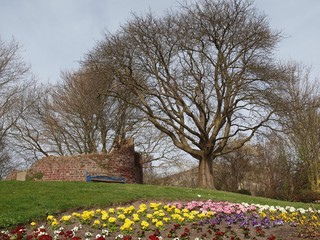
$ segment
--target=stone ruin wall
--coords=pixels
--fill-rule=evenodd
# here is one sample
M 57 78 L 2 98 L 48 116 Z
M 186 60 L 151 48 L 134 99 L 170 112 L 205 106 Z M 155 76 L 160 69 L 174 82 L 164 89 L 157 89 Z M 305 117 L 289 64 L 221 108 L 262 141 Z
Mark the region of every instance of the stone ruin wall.
M 142 168 L 140 154 L 134 151 L 133 140 L 126 140 L 126 142 L 117 144 L 115 148 L 108 154 L 86 154 L 74 156 L 49 156 L 35 162 L 28 171 L 29 176 L 35 175 L 41 173 L 43 181 L 53 181 L 57 180 L 62 181 L 86 181 L 86 170 L 91 175 L 93 174 L 110 176 L 123 177 L 125 178 L 127 183 L 143 183 Z

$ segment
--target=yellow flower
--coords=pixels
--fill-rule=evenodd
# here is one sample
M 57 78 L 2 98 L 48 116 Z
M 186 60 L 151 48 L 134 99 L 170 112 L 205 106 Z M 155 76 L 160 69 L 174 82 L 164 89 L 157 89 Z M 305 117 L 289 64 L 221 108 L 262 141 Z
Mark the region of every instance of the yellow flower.
M 73 216 L 80 218 L 81 216 L 81 214 L 76 212 L 73 212 L 72 215 Z
M 155 210 L 159 210 L 158 209 L 161 205 L 161 203 L 151 203 L 150 202 L 149 207 Z
M 72 216 L 70 215 L 66 215 L 62 216 L 62 218 L 60 220 L 60 221 L 65 222 L 69 222 L 70 221 Z
M 164 220 L 163 221 L 166 223 L 170 222 L 170 218 L 166 217 L 162 219 Z
M 185 213 L 184 216 L 185 217 L 189 220 L 191 221 L 194 220 L 195 216 L 194 215 Z
M 143 221 L 142 220 L 141 225 L 142 230 L 147 230 L 149 227 L 149 223 L 145 221 Z
M 140 221 L 139 215 L 137 214 L 133 214 L 132 217 L 133 217 L 133 221 L 137 222 Z
M 205 213 L 200 213 L 196 216 L 199 216 L 197 217 L 201 219 L 205 218 L 206 214 L 205 216 Z
M 94 211 L 84 211 L 81 215 L 81 219 L 85 221 L 89 220 L 95 216 L 95 215 Z
M 53 215 L 48 215 L 47 217 L 47 221 L 53 221 L 55 219 Z
M 147 210 L 146 209 L 142 209 L 140 207 L 137 211 L 138 214 L 143 213 Z
M 93 223 L 93 226 L 96 227 L 100 226 L 101 222 L 99 220 L 95 220 Z
M 110 213 L 115 213 L 115 209 L 113 208 L 111 208 L 107 211 Z
M 133 230 L 132 225 L 135 223 L 129 219 L 126 218 L 124 222 L 124 223 L 120 228 L 121 231 L 131 231 Z
M 317 221 L 318 219 L 319 218 L 315 215 L 312 215 L 311 221 L 312 220 Z
M 56 226 L 60 223 L 56 220 L 54 220 L 51 224 L 51 226 L 55 227 Z
M 101 209 L 96 209 L 96 213 L 101 213 Z
M 155 211 L 153 214 L 154 217 L 161 217 L 165 216 L 165 212 L 164 214 L 163 210 L 157 210 L 159 211 Z
M 124 214 L 126 214 L 127 215 L 132 213 L 135 209 L 135 207 L 131 205 L 131 206 L 128 207 L 123 210 Z
M 150 219 L 154 218 L 153 217 L 153 215 L 151 214 L 147 214 L 147 218 Z
M 34 227 L 38 224 L 36 222 L 32 222 L 29 224 L 33 227 Z
M 184 223 L 185 217 L 184 219 L 181 215 L 177 214 L 172 214 L 171 216 L 173 220 L 176 220 L 182 223 L 183 221 Z
M 118 215 L 118 218 L 122 220 L 123 220 L 127 217 L 123 214 L 119 214 L 121 215 Z
M 104 213 L 101 217 L 101 218 L 103 221 L 107 220 L 109 216 L 108 213 Z
M 177 208 L 175 208 L 174 211 L 176 214 L 180 214 L 181 212 L 181 210 Z
M 263 218 L 264 218 L 268 215 L 264 212 L 260 212 L 260 216 Z
M 139 205 L 139 209 L 144 210 L 148 209 L 147 208 L 147 205 L 143 203 Z
M 213 216 L 214 214 L 214 212 L 212 211 L 208 211 L 206 214 L 207 217 L 209 218 Z
M 194 210 L 192 211 L 191 212 L 192 215 L 197 215 L 199 212 L 195 210 Z
M 166 211 L 170 213 L 176 209 L 176 207 L 174 206 L 165 205 L 164 208 Z
M 110 217 L 108 220 L 109 223 L 115 223 L 116 222 L 116 218 L 114 217 Z
M 107 214 L 107 211 L 105 210 L 101 210 L 101 215 L 106 214 Z
M 155 226 L 158 228 L 164 227 L 162 226 L 164 225 L 162 221 L 157 221 Z

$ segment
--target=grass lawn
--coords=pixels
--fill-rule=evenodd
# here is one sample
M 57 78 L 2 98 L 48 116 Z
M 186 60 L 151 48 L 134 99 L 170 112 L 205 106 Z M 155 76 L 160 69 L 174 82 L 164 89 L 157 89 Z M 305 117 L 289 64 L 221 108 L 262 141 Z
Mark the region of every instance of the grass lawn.
M 218 201 L 241 202 L 271 205 L 288 206 L 309 208 L 311 204 L 295 203 L 287 202 L 226 192 L 209 190 L 185 188 L 156 186 L 152 185 L 125 184 L 72 182 L 45 182 L 29 181 L 25 182 L 13 181 L 0 181 L 0 229 L 5 227 L 14 226 L 32 221 L 43 219 L 49 214 L 53 214 L 69 210 L 74 210 L 84 208 L 100 207 L 101 208 L 139 200 L 169 201 L 182 200 L 202 200 L 210 199 Z

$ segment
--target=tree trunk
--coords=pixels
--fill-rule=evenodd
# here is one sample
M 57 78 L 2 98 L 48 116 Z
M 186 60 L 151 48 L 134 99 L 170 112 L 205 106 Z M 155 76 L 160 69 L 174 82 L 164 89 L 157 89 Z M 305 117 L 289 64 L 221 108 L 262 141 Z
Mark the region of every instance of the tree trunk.
M 215 189 L 214 182 L 213 183 L 213 178 L 212 159 L 209 157 L 204 157 L 200 160 L 199 165 L 198 186 L 199 188 L 208 189 Z

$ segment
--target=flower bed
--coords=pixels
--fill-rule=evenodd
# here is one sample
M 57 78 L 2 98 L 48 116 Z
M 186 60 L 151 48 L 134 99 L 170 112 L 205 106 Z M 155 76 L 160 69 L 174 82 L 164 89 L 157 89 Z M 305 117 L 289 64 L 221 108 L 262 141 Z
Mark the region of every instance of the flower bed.
M 70 239 L 75 240 L 79 239 L 92 240 L 122 239 L 126 240 L 135 239 L 174 239 L 178 240 L 197 239 L 208 239 L 217 240 L 228 239 L 232 240 L 249 239 L 264 239 L 268 240 L 283 239 L 299 239 L 303 237 L 319 237 L 316 230 L 320 227 L 319 213 L 311 209 L 297 209 L 290 207 L 279 207 L 249 204 L 244 203 L 240 204 L 225 202 L 216 202 L 209 200 L 207 201 L 177 202 L 166 204 L 157 202 L 145 203 L 138 203 L 128 206 L 114 208 L 89 210 L 62 215 L 60 217 L 49 215 L 43 225 L 33 222 L 27 227 L 20 226 L 10 231 L 0 231 L 0 240 L 26 239 L 31 240 L 66 240 Z

